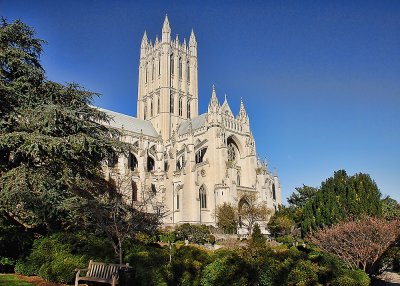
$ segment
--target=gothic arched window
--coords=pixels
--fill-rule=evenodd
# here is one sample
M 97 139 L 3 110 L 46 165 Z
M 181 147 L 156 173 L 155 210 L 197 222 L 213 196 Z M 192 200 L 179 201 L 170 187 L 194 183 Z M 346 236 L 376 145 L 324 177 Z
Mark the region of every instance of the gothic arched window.
M 196 152 L 195 156 L 195 160 L 196 164 L 203 162 L 205 154 L 207 150 L 206 146 L 205 148 L 203 148 Z
M 171 75 L 175 74 L 174 73 L 174 56 L 175 55 L 171 54 L 170 59 L 170 67 Z
M 154 159 L 149 156 L 147 158 L 147 171 L 154 171 L 155 167 L 155 163 Z
M 147 105 L 145 102 L 144 107 L 144 120 L 146 120 L 147 114 Z
M 227 145 L 228 157 L 228 161 L 234 162 L 235 161 L 238 159 L 239 153 L 238 148 L 235 141 L 231 138 L 233 137 L 229 137 L 227 140 Z
M 146 62 L 145 69 L 145 83 L 147 83 L 148 69 L 148 65 Z
M 137 197 L 137 185 L 135 181 L 133 181 L 131 182 L 132 194 L 132 204 L 133 202 L 138 200 Z
M 172 91 L 170 93 L 170 113 L 174 114 L 174 97 Z
M 233 143 L 229 143 L 228 146 L 228 161 L 234 162 L 236 159 L 235 147 Z
M 182 108 L 183 110 L 182 105 L 182 97 L 180 97 L 179 100 L 179 116 L 182 116 Z
M 207 208 L 207 198 L 206 191 L 204 187 L 205 186 L 201 186 L 199 190 L 200 207 L 203 209 Z
M 276 200 L 276 193 L 275 184 L 272 184 L 272 192 L 273 200 Z
M 157 194 L 156 193 L 156 186 L 153 184 L 151 184 L 151 190 L 153 195 Z
M 176 209 L 179 209 L 180 207 L 179 203 L 180 203 L 179 193 L 177 193 L 176 198 Z
M 158 115 L 160 112 L 160 97 L 158 96 L 157 110 Z
M 187 118 L 190 119 L 191 117 L 191 110 L 190 101 L 187 101 Z
M 183 59 L 179 58 L 179 78 L 182 79 L 182 60 Z
M 153 101 L 151 98 L 150 105 L 150 117 L 153 117 Z
M 189 60 L 187 63 L 187 81 L 190 82 L 190 69 Z
M 138 160 L 137 159 L 133 153 L 129 153 L 128 160 L 128 168 L 132 170 L 135 170 L 133 169 L 137 168 L 138 164 Z
M 237 176 L 237 186 L 240 186 L 241 182 L 240 181 L 240 174 L 238 171 Z
M 183 155 L 179 157 L 176 162 L 176 168 L 177 170 L 181 170 L 184 166 L 185 164 L 185 160 L 184 155 Z

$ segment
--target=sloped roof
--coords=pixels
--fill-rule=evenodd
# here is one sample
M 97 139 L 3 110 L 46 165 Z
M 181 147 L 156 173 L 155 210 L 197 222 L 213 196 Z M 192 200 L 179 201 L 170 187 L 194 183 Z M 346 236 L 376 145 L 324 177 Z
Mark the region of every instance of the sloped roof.
M 179 125 L 178 134 L 178 135 L 182 135 L 188 133 L 189 131 L 190 121 L 192 124 L 192 130 L 194 131 L 201 128 L 205 126 L 206 120 L 206 113 L 200 115 L 199 116 L 192 119 L 187 119 L 189 120 L 184 121 Z
M 101 108 L 97 108 L 100 110 L 108 114 L 112 119 L 109 123 L 109 125 L 115 128 L 127 130 L 132 132 L 139 133 L 139 135 L 142 131 L 144 135 L 155 137 L 159 136 L 158 132 L 155 129 L 150 121 L 142 120 L 135 117 L 130 116 Z

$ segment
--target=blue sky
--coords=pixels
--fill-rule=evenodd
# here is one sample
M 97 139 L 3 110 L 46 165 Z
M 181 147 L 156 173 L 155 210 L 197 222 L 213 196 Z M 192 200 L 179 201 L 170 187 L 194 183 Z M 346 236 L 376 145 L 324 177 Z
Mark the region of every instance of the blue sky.
M 179 34 L 180 39 L 188 38 L 193 27 L 198 43 L 199 71 L 199 113 L 205 112 L 211 95 L 212 84 L 216 85 L 218 98 L 222 101 L 226 92 L 233 112 L 238 113 L 240 97 L 244 100 L 260 157 L 267 157 L 271 169 L 276 165 L 285 199 L 293 192 L 295 187 L 303 185 L 318 186 L 336 170 L 345 169 L 350 175 L 359 172 L 369 173 L 384 194 L 400 200 L 400 80 L 400 1 L 164 1 L 38 1 L 0 0 L 0 14 L 11 20 L 20 19 L 36 29 L 39 37 L 48 41 L 42 59 L 48 78 L 60 82 L 78 82 L 88 89 L 103 94 L 94 102 L 98 106 L 135 116 L 140 42 L 144 31 L 154 41 L 156 34 L 160 35 L 165 13 L 169 17 L 173 35 Z

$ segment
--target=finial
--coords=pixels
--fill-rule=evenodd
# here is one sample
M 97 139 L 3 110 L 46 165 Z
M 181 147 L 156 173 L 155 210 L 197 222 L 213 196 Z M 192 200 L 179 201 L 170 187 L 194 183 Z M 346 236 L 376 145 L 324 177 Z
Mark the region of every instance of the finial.
M 189 45 L 191 46 L 195 46 L 196 44 L 196 40 L 193 28 L 192 28 L 190 37 L 189 41 Z
M 171 30 L 167 14 L 166 13 L 165 19 L 163 25 L 162 32 L 165 33 L 170 33 L 171 31 Z
M 277 169 L 278 168 L 274 167 L 274 177 L 275 177 L 279 176 L 277 174 Z

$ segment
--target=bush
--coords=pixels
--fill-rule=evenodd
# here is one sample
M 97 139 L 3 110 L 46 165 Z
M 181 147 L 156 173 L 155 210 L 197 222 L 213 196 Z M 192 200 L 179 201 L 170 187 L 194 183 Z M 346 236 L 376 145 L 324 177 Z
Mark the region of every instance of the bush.
M 303 286 L 316 285 L 318 281 L 318 274 L 317 276 L 318 269 L 318 265 L 314 264 L 311 262 L 307 260 L 302 260 L 289 272 L 288 279 L 288 285 L 299 286 Z
M 221 252 L 216 251 L 215 260 L 205 267 L 201 281 L 201 285 L 206 286 L 222 286 L 226 285 L 233 286 L 242 286 L 249 285 L 250 277 L 249 278 L 250 266 L 243 259 L 234 252 L 226 251 Z
M 175 231 L 176 237 L 177 240 L 181 240 L 183 241 L 187 239 L 190 242 L 199 244 L 203 244 L 209 241 L 210 236 L 210 232 L 209 228 L 205 225 L 192 225 L 188 223 L 186 223 L 177 227 Z
M 357 270 L 353 271 L 348 271 L 336 278 L 333 282 L 333 286 L 369 286 L 371 282 L 369 277 L 366 273 L 361 270 Z
M 110 245 L 106 240 L 93 235 L 81 234 L 58 233 L 48 237 L 44 237 L 36 240 L 33 245 L 32 251 L 26 259 L 18 261 L 15 268 L 16 272 L 27 276 L 34 275 L 40 276 L 46 280 L 58 283 L 68 283 L 73 281 L 75 276 L 74 268 L 84 268 L 90 259 L 113 262 L 115 256 Z

